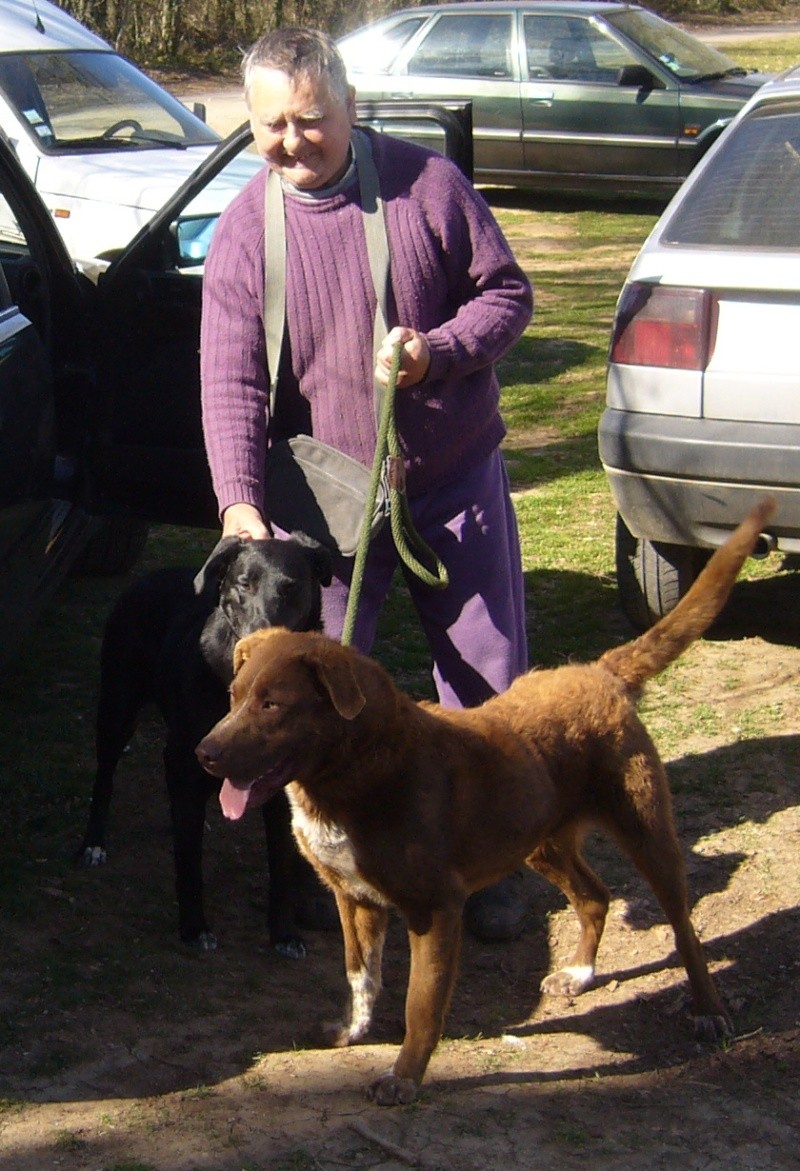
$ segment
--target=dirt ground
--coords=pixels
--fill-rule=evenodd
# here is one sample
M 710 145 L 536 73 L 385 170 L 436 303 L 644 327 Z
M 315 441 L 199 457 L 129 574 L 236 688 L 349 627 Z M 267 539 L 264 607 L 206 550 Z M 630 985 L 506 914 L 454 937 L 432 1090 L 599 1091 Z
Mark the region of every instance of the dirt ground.
M 316 1042 L 316 1024 L 335 1013 L 345 993 L 338 934 L 311 934 L 305 961 L 283 960 L 265 946 L 260 819 L 232 827 L 210 808 L 206 868 L 210 915 L 221 942 L 217 952 L 200 956 L 177 944 L 166 801 L 158 765 L 159 725 L 146 723 L 122 769 L 110 863 L 102 870 L 63 869 L 26 893 L 34 902 L 30 922 L 17 915 L 5 930 L 8 962 L 0 987 L 0 1017 L 7 1042 L 0 1053 L 0 1171 L 290 1171 L 416 1167 L 468 1171 L 499 1166 L 557 1171 L 587 1159 L 600 1168 L 797 1169 L 800 1149 L 800 1004 L 799 740 L 800 730 L 800 623 L 793 615 L 794 576 L 739 585 L 726 627 L 691 650 L 647 691 L 644 713 L 657 738 L 679 731 L 679 745 L 666 752 L 693 899 L 693 917 L 738 1030 L 735 1042 L 721 1047 L 694 1043 L 684 980 L 659 908 L 631 868 L 605 842 L 592 843 L 590 856 L 615 895 L 594 989 L 574 1001 L 543 999 L 536 989 L 549 964 L 568 958 L 576 927 L 560 895 L 531 875 L 529 927 L 517 943 L 489 946 L 468 939 L 445 1040 L 433 1057 L 421 1099 L 411 1106 L 387 1111 L 366 1103 L 362 1085 L 390 1064 L 401 1036 L 408 959 L 401 923 L 393 923 L 385 965 L 386 986 L 370 1043 L 347 1051 L 327 1051 Z M 64 851 L 79 833 L 85 809 L 75 807 L 66 818 Z M 620 633 L 622 618 L 610 616 L 609 639 Z M 685 736 L 675 712 L 687 715 Z

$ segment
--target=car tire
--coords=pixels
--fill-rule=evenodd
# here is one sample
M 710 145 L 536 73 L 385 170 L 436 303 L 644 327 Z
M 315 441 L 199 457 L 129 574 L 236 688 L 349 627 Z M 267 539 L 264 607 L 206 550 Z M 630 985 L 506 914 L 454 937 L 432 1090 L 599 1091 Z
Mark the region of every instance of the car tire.
M 619 598 L 624 613 L 635 629 L 643 631 L 672 611 L 694 582 L 710 556 L 709 550 L 681 545 L 655 542 L 633 536 L 621 516 L 617 515 L 616 526 L 616 569 Z
M 143 552 L 149 532 L 149 524 L 138 519 L 123 517 L 103 518 L 99 529 L 86 545 L 74 564 L 75 572 L 85 576 L 116 576 L 126 573 L 135 567 Z

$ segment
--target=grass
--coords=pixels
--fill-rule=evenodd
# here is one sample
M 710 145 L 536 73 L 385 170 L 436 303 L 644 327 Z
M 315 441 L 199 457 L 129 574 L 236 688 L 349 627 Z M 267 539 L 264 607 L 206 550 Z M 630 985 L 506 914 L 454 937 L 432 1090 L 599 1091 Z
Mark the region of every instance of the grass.
M 769 73 L 779 73 L 792 66 L 800 63 L 800 37 L 787 37 L 785 41 L 780 39 L 763 41 L 740 42 L 732 46 L 721 46 L 722 50 L 741 65 Z

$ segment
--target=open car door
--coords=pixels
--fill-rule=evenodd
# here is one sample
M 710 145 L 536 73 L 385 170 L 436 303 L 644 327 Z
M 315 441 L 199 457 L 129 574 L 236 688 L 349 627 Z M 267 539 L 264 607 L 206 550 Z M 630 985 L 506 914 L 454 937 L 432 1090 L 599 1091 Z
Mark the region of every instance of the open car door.
M 98 279 L 97 387 L 91 415 L 90 456 L 93 512 L 137 515 L 152 521 L 214 527 L 219 522 L 204 451 L 200 407 L 199 340 L 203 262 L 219 213 L 262 164 L 248 149 L 253 137 L 245 126 L 215 151 Z
M 85 292 L 47 210 L 21 167 L 9 143 L 0 134 L 0 615 L 0 663 L 4 660 L 92 532 L 92 520 L 67 498 L 75 486 L 74 467 L 85 438 L 83 386 L 90 380 Z

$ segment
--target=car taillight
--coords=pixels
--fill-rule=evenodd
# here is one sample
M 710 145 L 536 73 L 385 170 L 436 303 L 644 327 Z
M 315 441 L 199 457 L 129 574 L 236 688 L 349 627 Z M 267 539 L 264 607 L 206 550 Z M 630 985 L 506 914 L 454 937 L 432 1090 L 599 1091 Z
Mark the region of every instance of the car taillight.
M 610 361 L 624 364 L 696 370 L 703 370 L 707 364 L 713 344 L 712 334 L 716 327 L 716 299 L 706 290 L 652 285 L 634 281 L 624 288 L 617 310 L 610 349 Z

